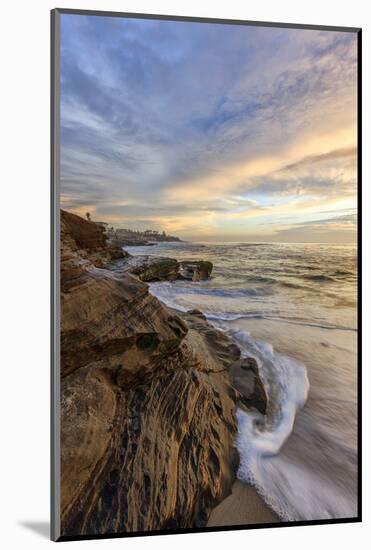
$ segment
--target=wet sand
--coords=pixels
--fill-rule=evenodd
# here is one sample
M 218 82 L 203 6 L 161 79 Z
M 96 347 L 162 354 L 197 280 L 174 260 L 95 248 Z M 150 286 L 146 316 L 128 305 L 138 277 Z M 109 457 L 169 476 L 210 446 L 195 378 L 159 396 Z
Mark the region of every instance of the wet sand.
M 207 525 L 208 527 L 218 526 L 248 525 L 262 523 L 275 523 L 280 521 L 278 517 L 266 504 L 256 491 L 254 487 L 244 484 L 237 480 L 233 486 L 231 494 L 212 510 Z

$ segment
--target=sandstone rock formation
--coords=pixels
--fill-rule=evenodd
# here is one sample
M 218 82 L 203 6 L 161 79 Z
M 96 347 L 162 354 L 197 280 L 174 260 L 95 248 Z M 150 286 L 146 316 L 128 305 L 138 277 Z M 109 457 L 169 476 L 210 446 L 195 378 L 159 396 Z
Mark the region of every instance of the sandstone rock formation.
M 237 392 L 230 380 L 229 369 L 240 360 L 240 352 L 226 335 L 213 329 L 198 310 L 180 316 L 164 306 L 149 293 L 147 284 L 122 269 L 107 269 L 104 262 L 111 262 L 118 250 L 107 244 L 104 234 L 91 222 L 62 211 L 61 218 L 61 517 L 62 535 L 102 534 L 116 532 L 151 531 L 202 526 L 206 524 L 211 509 L 231 492 L 239 457 L 233 443 L 237 431 L 235 411 L 242 387 Z M 249 390 L 257 392 L 255 381 Z
M 95 265 L 111 253 L 104 249 L 104 238 L 91 223 L 62 213 L 61 251 L 61 361 L 62 383 L 61 408 L 61 499 L 62 533 L 66 535 L 166 529 L 205 525 L 211 507 L 230 493 L 236 467 L 236 453 L 233 443 L 236 430 L 235 406 L 237 395 L 228 380 L 228 345 L 233 347 L 233 359 L 237 352 L 228 339 L 220 339 L 220 345 L 210 349 L 207 335 L 193 328 L 149 294 L 147 285 L 127 273 L 110 271 Z
M 82 218 L 74 214 L 61 210 L 61 239 L 62 253 L 65 248 L 67 253 L 78 253 L 81 259 L 89 258 L 97 266 L 103 265 L 110 261 L 128 257 L 128 253 L 122 250 L 122 248 L 108 243 L 104 228 L 100 225 Z

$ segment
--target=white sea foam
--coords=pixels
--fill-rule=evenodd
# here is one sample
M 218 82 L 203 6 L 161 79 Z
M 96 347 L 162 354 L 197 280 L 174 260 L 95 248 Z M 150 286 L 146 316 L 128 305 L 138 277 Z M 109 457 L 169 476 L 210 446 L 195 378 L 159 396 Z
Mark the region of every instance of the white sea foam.
M 255 436 L 255 451 L 261 456 L 272 456 L 278 453 L 292 431 L 297 411 L 304 405 L 307 399 L 309 388 L 309 383 L 305 366 L 301 363 L 283 355 L 275 352 L 272 345 L 253 339 L 248 332 L 240 331 L 233 331 L 234 340 L 239 344 L 243 355 L 253 356 L 257 359 L 261 374 L 266 386 L 269 398 L 267 420 L 264 429 L 258 428 L 255 417 L 251 416 L 251 431 Z M 241 412 L 242 417 L 247 415 Z
M 280 439 L 275 432 L 260 432 L 255 425 L 254 416 L 239 410 L 237 415 L 239 428 L 238 441 L 238 447 L 241 459 L 238 477 L 241 481 L 254 485 L 268 505 L 285 521 L 292 521 L 355 517 L 356 509 L 352 500 L 325 477 L 313 475 L 312 471 L 306 467 L 304 462 L 299 462 L 296 455 L 295 460 L 290 460 L 283 452 L 272 455 L 266 455 L 267 442 L 270 449 L 278 449 L 280 444 Z
M 278 515 L 282 519 L 286 521 L 293 521 L 323 519 L 347 517 L 354 517 L 356 510 L 353 503 L 343 491 L 337 489 L 326 477 L 316 476 L 306 467 L 304 462 L 299 462 L 295 456 L 295 460 L 291 460 L 282 453 L 268 456 L 264 454 L 268 440 L 270 447 L 279 446 L 280 441 L 274 432 L 259 432 L 254 425 L 253 415 L 238 411 L 238 420 L 239 426 L 238 445 L 241 461 L 238 476 L 240 480 L 255 486 L 263 498 Z M 271 436 L 273 441 L 269 441 Z
M 314 476 L 311 468 L 306 468 L 305 461 L 299 462 L 296 455 L 293 461 L 281 451 L 293 430 L 297 413 L 305 405 L 310 387 L 305 366 L 301 363 L 274 351 L 271 345 L 254 339 L 245 331 L 228 331 L 240 346 L 243 354 L 256 357 L 269 396 L 268 413 L 266 419 L 260 413 L 237 410 L 238 428 L 237 444 L 240 456 L 239 479 L 255 486 L 263 498 L 283 520 L 290 521 L 325 519 L 336 517 L 351 517 L 357 514 L 353 504 L 344 492 L 336 488 L 322 475 Z

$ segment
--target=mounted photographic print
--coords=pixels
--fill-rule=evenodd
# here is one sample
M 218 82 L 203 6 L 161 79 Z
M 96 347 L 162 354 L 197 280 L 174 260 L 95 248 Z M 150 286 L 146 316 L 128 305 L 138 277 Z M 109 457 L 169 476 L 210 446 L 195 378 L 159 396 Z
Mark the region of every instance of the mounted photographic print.
M 358 250 L 357 214 L 360 201 L 360 29 L 57 9 L 52 16 L 52 539 L 63 540 L 360 521 L 359 361 Z

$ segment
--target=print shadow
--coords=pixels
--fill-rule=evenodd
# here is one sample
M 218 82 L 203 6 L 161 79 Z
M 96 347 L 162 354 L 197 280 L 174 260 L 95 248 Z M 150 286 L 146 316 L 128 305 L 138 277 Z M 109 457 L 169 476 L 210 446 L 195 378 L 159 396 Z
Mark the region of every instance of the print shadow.
M 49 539 L 50 537 L 50 523 L 45 521 L 46 522 L 38 521 L 20 521 L 18 524 L 23 527 L 32 531 L 37 534 L 43 538 L 45 538 Z

